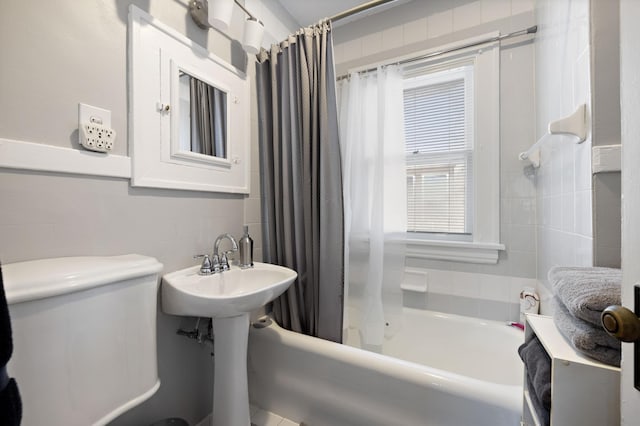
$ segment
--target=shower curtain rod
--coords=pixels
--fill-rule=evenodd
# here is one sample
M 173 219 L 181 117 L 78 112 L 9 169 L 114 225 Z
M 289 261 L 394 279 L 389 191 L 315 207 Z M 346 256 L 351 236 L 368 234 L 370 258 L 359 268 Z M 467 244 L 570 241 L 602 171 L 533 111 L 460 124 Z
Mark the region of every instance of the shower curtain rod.
M 373 0 L 339 13 L 327 19 L 333 22 L 350 16 L 361 12 L 378 6 L 387 3 L 392 2 L 397 0 Z
M 400 65 L 416 62 L 428 59 L 452 52 L 484 44 L 503 40 L 529 34 L 535 34 L 537 31 L 537 24 L 528 28 L 502 35 L 491 37 L 484 39 L 437 51 L 427 54 L 403 60 L 390 62 L 382 66 L 395 64 Z M 359 73 L 364 73 L 376 71 L 378 67 L 357 71 Z M 340 80 L 348 77 L 348 74 L 338 76 L 336 80 Z

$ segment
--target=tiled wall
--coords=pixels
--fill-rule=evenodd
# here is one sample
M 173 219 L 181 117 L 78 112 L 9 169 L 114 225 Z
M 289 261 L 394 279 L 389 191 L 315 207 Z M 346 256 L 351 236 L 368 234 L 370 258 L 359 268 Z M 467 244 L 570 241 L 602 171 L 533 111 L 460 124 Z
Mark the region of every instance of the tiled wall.
M 555 136 L 541 147 L 541 166 L 537 172 L 536 182 L 538 211 L 537 217 L 538 259 L 538 279 L 545 284 L 549 268 L 554 265 L 574 265 L 591 266 L 593 259 L 591 156 L 591 137 L 581 144 L 576 144 L 573 137 Z M 571 114 L 579 104 L 591 104 L 590 73 L 591 60 L 589 40 L 589 0 L 538 0 L 536 10 L 539 33 L 536 45 L 536 97 L 537 137 L 541 137 L 546 131 L 548 123 Z
M 419 269 L 426 284 L 423 288 L 424 292 L 407 289 L 403 290 L 403 297 L 404 305 L 411 308 L 426 309 L 492 320 L 507 321 L 519 321 L 519 294 L 524 287 L 537 287 L 537 280 L 533 278 L 525 278 L 454 271 L 449 270 L 425 269 Z M 415 281 L 416 276 L 412 274 Z
M 490 31 L 500 29 L 493 25 L 498 20 L 509 20 L 513 17 L 533 10 L 535 0 L 478 0 L 474 1 L 462 0 L 451 1 L 445 0 L 426 1 L 415 1 L 343 26 L 338 22 L 334 32 L 335 58 L 339 70 L 343 71 L 352 62 L 363 62 L 358 60 L 364 57 L 388 58 L 405 52 L 410 53 L 414 46 L 429 40 L 440 41 L 444 38 L 459 39 L 472 29 L 477 28 L 483 24 L 489 24 L 486 28 Z
M 498 265 L 485 265 L 409 258 L 407 267 L 429 271 L 429 291 L 425 294 L 405 292 L 405 304 L 413 306 L 502 320 L 517 319 L 515 304 L 522 287 L 534 284 L 537 270 L 536 255 L 536 198 L 535 181 L 524 172 L 525 164 L 518 160 L 518 154 L 535 142 L 534 71 L 534 45 L 525 38 L 503 42 L 501 52 L 501 100 L 501 137 L 500 172 L 501 198 L 500 237 L 507 250 L 501 252 Z M 336 68 L 339 75 L 345 74 L 350 69 L 387 61 L 391 58 L 407 55 L 499 30 L 502 34 L 523 29 L 535 24 L 533 0 L 507 0 L 442 1 L 414 1 L 346 25 L 334 27 Z

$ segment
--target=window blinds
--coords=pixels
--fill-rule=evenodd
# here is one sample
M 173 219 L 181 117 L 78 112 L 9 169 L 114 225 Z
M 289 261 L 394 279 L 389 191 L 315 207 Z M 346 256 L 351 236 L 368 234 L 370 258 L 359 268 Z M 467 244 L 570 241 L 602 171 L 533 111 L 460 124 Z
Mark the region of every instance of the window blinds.
M 420 79 L 420 84 L 413 84 L 404 90 L 405 137 L 407 161 L 407 190 L 408 232 L 454 233 L 461 234 L 470 233 L 472 220 L 471 215 L 472 162 L 473 156 L 471 118 L 472 93 L 465 76 L 470 73 L 460 72 L 447 72 L 449 79 L 429 78 Z

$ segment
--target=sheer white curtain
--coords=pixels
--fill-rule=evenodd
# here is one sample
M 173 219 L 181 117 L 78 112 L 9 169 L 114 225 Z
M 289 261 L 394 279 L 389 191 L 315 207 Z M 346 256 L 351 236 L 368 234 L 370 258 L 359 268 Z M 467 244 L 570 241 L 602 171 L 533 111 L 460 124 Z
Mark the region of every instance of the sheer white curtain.
M 397 66 L 388 66 L 364 75 L 354 73 L 341 82 L 339 124 L 342 159 L 345 224 L 345 327 L 359 329 L 362 347 L 373 349 L 382 344 L 385 336 L 392 335 L 400 325 L 400 313 L 402 301 L 400 286 L 404 276 L 405 248 L 403 237 L 406 230 L 406 174 L 403 117 L 403 88 L 401 72 Z

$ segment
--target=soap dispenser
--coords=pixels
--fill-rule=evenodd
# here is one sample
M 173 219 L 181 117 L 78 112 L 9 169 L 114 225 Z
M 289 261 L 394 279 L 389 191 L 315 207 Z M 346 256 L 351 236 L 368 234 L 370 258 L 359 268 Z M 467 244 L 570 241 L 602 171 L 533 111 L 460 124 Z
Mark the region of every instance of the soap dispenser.
M 253 239 L 249 236 L 248 225 L 244 225 L 244 233 L 239 241 L 239 245 L 240 257 L 239 264 L 240 268 L 244 269 L 253 267 Z

